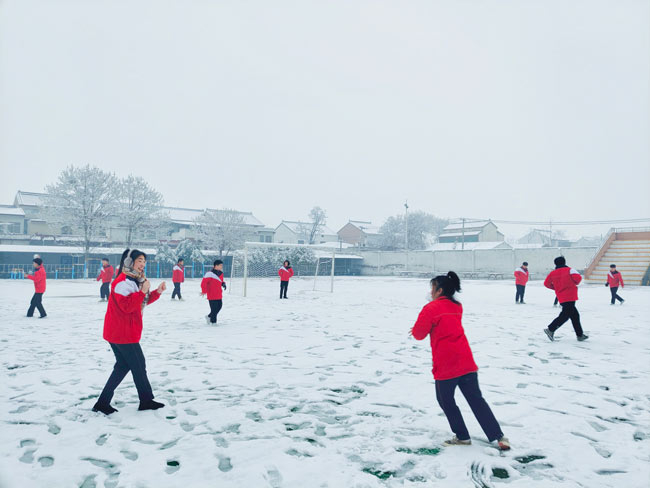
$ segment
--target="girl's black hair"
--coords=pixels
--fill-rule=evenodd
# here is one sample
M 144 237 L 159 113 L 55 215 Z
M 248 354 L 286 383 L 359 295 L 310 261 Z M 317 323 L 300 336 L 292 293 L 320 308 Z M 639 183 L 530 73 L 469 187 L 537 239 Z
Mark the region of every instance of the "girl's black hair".
M 440 275 L 433 278 L 430 283 L 433 287 L 435 285 L 436 289 L 442 289 L 442 295 L 446 297 L 455 303 L 459 303 L 454 297 L 455 293 L 461 291 L 460 279 L 456 273 L 452 271 L 448 271 L 447 275 Z
M 144 256 L 145 260 L 147 259 L 147 255 L 143 252 L 136 249 L 132 250 L 127 248 L 122 254 L 118 271 L 118 277 L 122 272 L 123 267 L 125 259 L 129 256 L 134 262 L 139 256 Z
M 288 260 L 284 260 L 283 264 L 284 266 L 284 263 L 288 264 L 286 265 L 290 267 L 290 261 Z

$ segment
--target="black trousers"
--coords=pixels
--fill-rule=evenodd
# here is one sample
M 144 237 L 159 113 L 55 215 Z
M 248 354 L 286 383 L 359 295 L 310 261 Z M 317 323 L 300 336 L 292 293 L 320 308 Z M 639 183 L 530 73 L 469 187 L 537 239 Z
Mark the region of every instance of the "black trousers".
M 110 283 L 102 283 L 101 287 L 100 288 L 100 296 L 103 300 L 104 298 L 108 299 L 110 294 Z
M 176 295 L 180 299 L 182 298 L 181 293 L 181 283 L 174 282 L 173 284 L 174 286 L 174 290 L 173 290 L 171 298 L 173 299 Z
M 45 310 L 42 304 L 42 299 L 43 293 L 34 293 L 34 294 L 31 300 L 30 305 L 27 312 L 27 317 L 33 317 L 34 311 L 37 307 L 41 317 L 43 317 L 47 315 Z
M 558 304 L 559 300 L 557 297 L 557 295 L 554 300 L 554 306 Z
M 452 431 L 460 440 L 469 440 L 470 436 L 459 408 L 456 404 L 454 398 L 455 389 L 458 386 L 487 437 L 490 442 L 500 439 L 503 435 L 499 424 L 486 401 L 482 396 L 478 382 L 478 374 L 474 372 L 452 379 L 435 381 L 436 395 L 439 404 L 446 416 Z
M 516 302 L 517 302 L 521 301 L 523 304 L 524 299 L 525 289 L 525 285 L 521 285 L 517 284 L 516 287 Z
M 570 319 L 572 323 L 575 332 L 577 336 L 583 336 L 583 330 L 580 321 L 580 315 L 575 305 L 575 302 L 574 301 L 561 303 L 562 310 L 557 318 L 553 320 L 548 329 L 554 332 L 566 322 Z
M 287 298 L 287 291 L 288 289 L 289 281 L 281 281 L 280 284 L 280 298 Z
M 131 371 L 138 394 L 141 403 L 152 400 L 154 397 L 151 386 L 147 377 L 145 360 L 143 352 L 139 343 L 119 344 L 109 343 L 114 353 L 116 360 L 113 371 L 108 380 L 97 402 L 99 405 L 109 405 L 113 397 L 115 390 L 130 371 Z
M 222 300 L 209 300 L 210 307 L 211 311 L 209 315 L 210 321 L 212 323 L 216 323 L 217 321 L 217 316 L 222 307 Z
M 611 297 L 611 302 L 612 306 L 616 302 L 614 301 L 619 300 L 622 304 L 623 300 L 617 293 L 618 287 L 610 287 Z

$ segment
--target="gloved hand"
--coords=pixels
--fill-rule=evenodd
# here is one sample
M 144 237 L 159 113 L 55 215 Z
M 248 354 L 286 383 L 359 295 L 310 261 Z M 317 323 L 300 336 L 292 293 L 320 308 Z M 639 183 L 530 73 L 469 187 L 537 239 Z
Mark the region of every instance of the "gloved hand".
M 608 281 L 606 284 L 605 282 L 605 286 L 608 287 L 609 285 Z
M 225 290 L 227 289 L 226 283 L 222 283 L 222 285 L 221 285 L 224 291 Z

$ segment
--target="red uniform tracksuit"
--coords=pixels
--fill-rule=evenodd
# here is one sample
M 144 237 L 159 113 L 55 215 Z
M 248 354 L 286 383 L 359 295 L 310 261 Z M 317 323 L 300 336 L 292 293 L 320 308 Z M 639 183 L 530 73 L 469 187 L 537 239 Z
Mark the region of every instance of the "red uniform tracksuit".
M 34 282 L 35 292 L 31 300 L 27 313 L 27 317 L 33 317 L 34 310 L 38 309 L 41 318 L 47 315 L 42 303 L 42 297 L 46 290 L 46 272 L 44 266 L 42 265 L 37 269 L 36 269 L 32 275 L 27 275 L 24 277 L 31 280 Z
M 278 270 L 278 274 L 280 277 L 280 298 L 287 298 L 287 293 L 289 281 L 292 276 L 293 278 L 294 272 L 291 267 L 287 268 L 283 266 Z
M 206 294 L 209 301 L 211 311 L 208 316 L 211 324 L 217 323 L 217 316 L 222 307 L 223 288 L 224 290 L 226 287 L 223 271 L 212 269 L 205 274 L 201 282 L 201 289 L 203 294 Z
M 583 336 L 583 331 L 580 321 L 580 316 L 575 304 L 578 299 L 578 292 L 577 285 L 581 282 L 582 278 L 580 274 L 575 270 L 566 266 L 561 266 L 550 272 L 544 282 L 544 286 L 555 291 L 556 296 L 562 308 L 561 314 L 547 327 L 553 333 L 568 320 L 570 319 L 574 328 L 575 333 L 579 337 Z
M 467 441 L 470 437 L 461 413 L 454 399 L 455 387 L 459 387 L 489 440 L 493 441 L 501 438 L 503 434 L 497 421 L 480 391 L 477 374 L 478 368 L 473 358 L 472 352 L 462 326 L 462 305 L 442 296 L 424 306 L 412 330 L 414 338 L 421 341 L 429 334 L 432 353 L 433 367 L 432 371 L 435 381 L 437 399 L 450 424 L 451 429 L 459 439 Z
M 174 299 L 177 295 L 180 300 L 182 298 L 181 293 L 181 285 L 184 281 L 184 267 L 178 264 L 173 267 L 173 274 L 172 279 L 174 287 L 171 298 Z
M 151 386 L 147 377 L 145 358 L 139 343 L 142 334 L 143 324 L 143 314 L 145 297 L 149 306 L 161 296 L 157 290 L 152 291 L 147 295 L 142 292 L 136 280 L 122 273 L 113 281 L 104 322 L 103 337 L 110 345 L 116 357 L 114 368 L 96 404 L 104 406 L 109 405 L 115 390 L 127 374 L 131 371 L 141 404 L 149 401 L 154 398 Z
M 516 303 L 520 301 L 524 304 L 525 287 L 529 278 L 529 273 L 527 269 L 520 267 L 515 270 L 514 272 L 516 287 Z
M 608 272 L 607 281 L 607 286 L 609 286 L 611 294 L 611 304 L 614 305 L 616 300 L 619 300 L 622 304 L 624 301 L 617 293 L 618 287 L 625 287 L 622 276 L 617 270 Z
M 110 265 L 102 268 L 98 277 L 97 276 L 97 281 L 103 281 L 100 290 L 100 296 L 103 300 L 104 298 L 108 299 L 110 294 L 110 284 L 113 278 L 114 274 L 114 268 Z

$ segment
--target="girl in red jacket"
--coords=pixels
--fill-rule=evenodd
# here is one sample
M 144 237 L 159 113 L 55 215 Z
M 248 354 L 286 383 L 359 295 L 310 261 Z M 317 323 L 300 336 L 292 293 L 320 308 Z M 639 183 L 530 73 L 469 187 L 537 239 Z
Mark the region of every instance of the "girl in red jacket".
M 40 318 L 45 318 L 47 315 L 42 303 L 42 297 L 46 289 L 46 274 L 42 259 L 39 256 L 33 259 L 34 274 L 30 275 L 26 275 L 25 278 L 34 281 L 35 292 L 31 300 L 29 308 L 27 312 L 27 317 L 33 317 L 34 310 L 37 308 L 40 314 Z
M 113 371 L 93 408 L 94 411 L 110 415 L 117 410 L 110 405 L 114 392 L 126 375 L 131 371 L 140 401 L 138 410 L 154 410 L 165 406 L 155 401 L 151 386 L 147 377 L 145 359 L 139 342 L 141 337 L 143 325 L 142 321 L 144 308 L 157 300 L 167 287 L 163 281 L 154 292 L 150 290 L 150 283 L 145 276 L 146 254 L 138 250 L 130 251 L 126 249 L 122 256 L 117 278 L 112 282 L 112 293 L 110 294 L 104 324 L 103 338 L 108 341 L 116 359 Z
M 103 281 L 100 290 L 100 301 L 108 300 L 110 293 L 110 284 L 113 278 L 114 272 L 114 268 L 111 266 L 108 258 L 102 258 L 102 268 L 97 278 L 97 281 Z
M 209 270 L 204 276 L 201 283 L 201 296 L 207 295 L 211 311 L 206 317 L 206 323 L 211 324 L 216 324 L 217 320 L 217 316 L 222 307 L 223 290 L 226 290 L 226 285 L 223 270 L 223 261 L 219 260 L 215 260 L 213 264 L 213 269 Z
M 410 332 L 416 340 L 422 340 L 430 335 L 433 363 L 433 375 L 435 380 L 436 398 L 447 418 L 454 437 L 444 442 L 445 446 L 471 444 L 470 436 L 460 411 L 454 400 L 455 388 L 459 387 L 487 437 L 490 442 L 497 441 L 500 450 L 510 450 L 509 440 L 503 435 L 499 424 L 480 391 L 477 374 L 478 368 L 475 362 L 462 326 L 462 305 L 454 298 L 455 292 L 460 291 L 460 278 L 451 270 L 447 275 L 441 275 L 431 279 L 431 302 L 424 306 Z
M 287 294 L 288 286 L 290 278 L 294 275 L 294 272 L 290 265 L 289 260 L 285 260 L 282 267 L 278 270 L 278 274 L 280 277 L 280 299 L 287 299 Z

